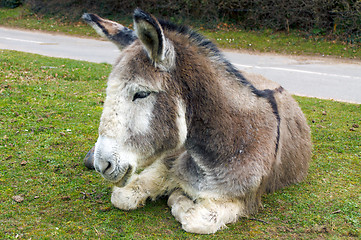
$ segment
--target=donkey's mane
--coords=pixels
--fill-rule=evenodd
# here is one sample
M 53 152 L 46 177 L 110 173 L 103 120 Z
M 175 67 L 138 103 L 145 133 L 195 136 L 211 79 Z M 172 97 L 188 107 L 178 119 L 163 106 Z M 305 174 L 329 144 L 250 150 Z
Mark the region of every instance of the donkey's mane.
M 252 93 L 259 97 L 267 99 L 271 106 L 278 123 L 277 131 L 276 150 L 276 154 L 278 150 L 279 139 L 280 133 L 280 117 L 277 104 L 274 95 L 275 92 L 282 92 L 284 88 L 280 87 L 276 89 L 269 89 L 259 90 L 240 73 L 239 70 L 234 67 L 224 56 L 217 46 L 211 41 L 199 33 L 193 30 L 188 27 L 183 25 L 179 25 L 163 20 L 159 20 L 160 25 L 166 30 L 179 33 L 189 38 L 189 40 L 201 48 L 207 49 L 209 57 L 214 57 L 218 60 L 220 64 L 224 65 L 227 72 L 235 76 L 240 83 L 244 86 L 249 87 Z
M 163 29 L 174 32 L 184 35 L 189 38 L 190 41 L 197 45 L 197 46 L 208 50 L 209 54 L 209 57 L 216 57 L 221 64 L 225 65 L 227 72 L 233 75 L 244 85 L 250 87 L 251 91 L 256 95 L 260 97 L 264 97 L 267 98 L 270 93 L 270 89 L 263 90 L 259 90 L 242 75 L 237 68 L 232 65 L 224 56 L 217 46 L 211 41 L 196 31 L 193 30 L 186 26 L 182 25 L 178 25 L 168 21 L 163 20 L 159 20 L 159 22 L 163 28 Z
M 159 20 L 159 22 L 164 29 L 169 31 L 176 32 L 185 36 L 193 43 L 199 47 L 208 50 L 209 54 L 209 57 L 216 57 L 220 63 L 225 65 L 228 72 L 236 76 L 239 81 L 243 84 L 247 86 L 251 86 L 255 88 L 233 65 L 227 60 L 217 46 L 211 41 L 196 31 L 193 30 L 188 27 L 183 25 L 179 25 L 163 20 Z

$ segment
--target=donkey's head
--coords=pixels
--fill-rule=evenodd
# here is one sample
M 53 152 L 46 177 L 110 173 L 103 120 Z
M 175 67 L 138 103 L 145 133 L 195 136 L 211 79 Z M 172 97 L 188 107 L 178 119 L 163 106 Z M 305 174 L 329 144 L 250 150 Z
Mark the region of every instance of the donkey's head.
M 172 70 L 175 66 L 175 51 L 172 42 L 165 37 L 162 27 L 154 17 L 138 9 L 134 13 L 134 32 L 117 23 L 104 19 L 92 14 L 84 14 L 83 18 L 99 33 L 117 44 L 122 51 L 109 77 L 104 106 L 99 128 L 99 137 L 95 146 L 94 161 L 94 167 L 104 178 L 120 185 L 125 184 L 131 175 L 139 168 L 144 168 L 166 153 L 181 147 L 186 139 L 187 131 L 185 120 L 185 109 L 181 100 L 176 86 L 172 86 L 171 75 Z

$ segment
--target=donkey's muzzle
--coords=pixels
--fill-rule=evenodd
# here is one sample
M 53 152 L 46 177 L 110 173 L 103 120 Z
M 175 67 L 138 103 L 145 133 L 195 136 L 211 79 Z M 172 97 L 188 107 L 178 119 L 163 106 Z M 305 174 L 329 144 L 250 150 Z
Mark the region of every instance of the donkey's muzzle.
M 118 145 L 116 140 L 112 138 L 101 136 L 99 136 L 98 140 L 95 146 L 94 157 L 94 166 L 95 170 L 101 174 L 104 178 L 114 183 L 122 182 L 126 182 L 129 177 L 133 174 L 137 165 L 135 160 L 137 159 L 136 155 L 128 151 L 123 151 L 124 147 Z

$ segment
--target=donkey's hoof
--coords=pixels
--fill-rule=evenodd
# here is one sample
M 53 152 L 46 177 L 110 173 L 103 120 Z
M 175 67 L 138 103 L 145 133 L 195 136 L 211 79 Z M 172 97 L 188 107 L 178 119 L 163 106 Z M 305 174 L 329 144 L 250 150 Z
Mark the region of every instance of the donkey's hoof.
M 139 187 L 131 188 L 124 187 L 120 188 L 118 187 L 114 187 L 111 198 L 112 205 L 116 207 L 123 210 L 133 210 L 140 207 L 144 206 L 145 202 L 147 198 L 146 194 L 143 193 L 138 191 L 136 191 L 140 189 Z
M 89 151 L 86 155 L 84 159 L 84 165 L 89 169 L 93 170 L 95 169 L 94 166 L 94 154 L 95 146 L 90 150 Z

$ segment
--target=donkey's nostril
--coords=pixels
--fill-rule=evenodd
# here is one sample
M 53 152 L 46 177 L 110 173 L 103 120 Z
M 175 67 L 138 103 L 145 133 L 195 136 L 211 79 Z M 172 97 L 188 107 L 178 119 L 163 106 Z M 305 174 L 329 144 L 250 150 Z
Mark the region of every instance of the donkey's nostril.
M 96 165 L 95 163 L 95 167 L 96 171 L 102 174 L 105 174 L 108 170 L 112 168 L 112 163 L 108 161 L 98 161 Z
M 105 168 L 103 172 L 104 173 L 112 167 L 112 164 L 109 162 L 107 162 L 107 166 Z

